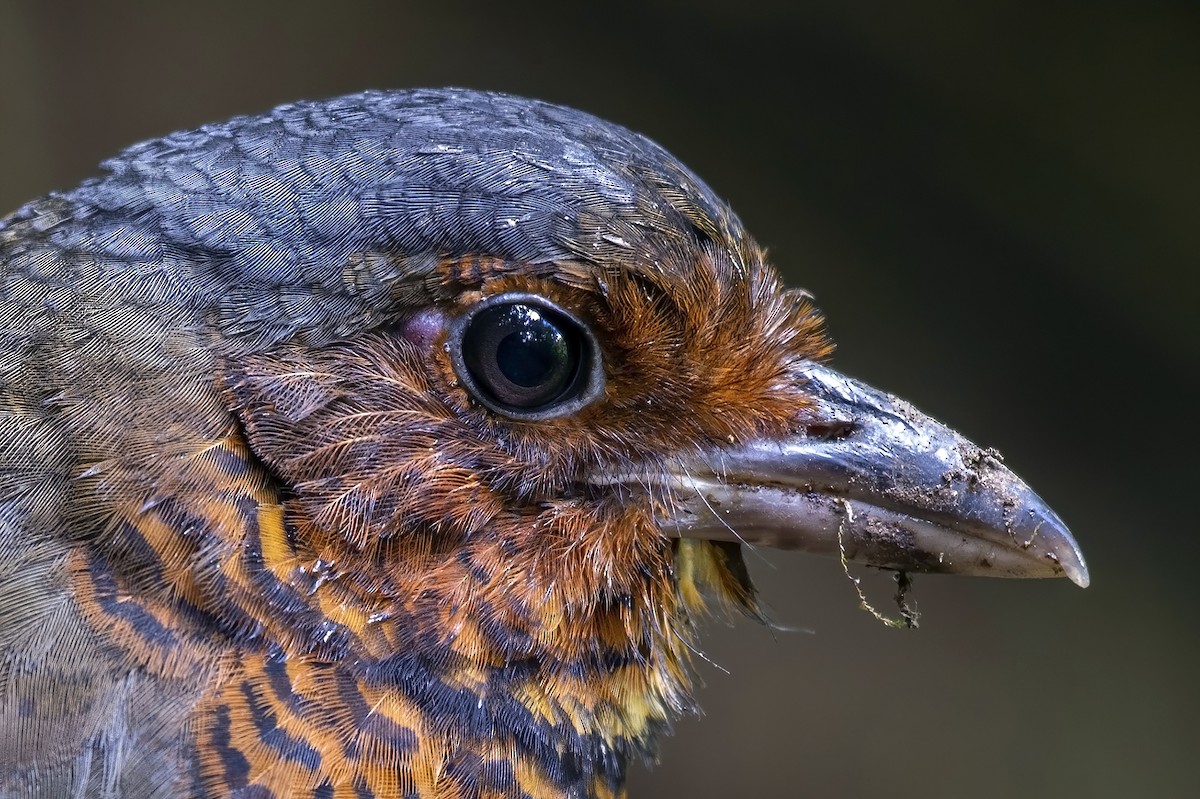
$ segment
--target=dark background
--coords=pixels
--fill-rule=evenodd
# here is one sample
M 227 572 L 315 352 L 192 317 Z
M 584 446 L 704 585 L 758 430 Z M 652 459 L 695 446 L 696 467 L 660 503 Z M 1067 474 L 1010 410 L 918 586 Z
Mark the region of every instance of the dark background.
M 771 632 L 749 623 L 709 630 L 700 696 L 707 718 L 681 721 L 657 768 L 633 776 L 635 797 L 814 796 L 1195 796 L 1200 742 L 1200 611 L 1195 574 L 1200 545 L 1195 511 L 1200 219 L 1200 17 L 1195 3 L 814 2 L 492 3 L 252 2 L 85 4 L 0 1 L 0 212 L 95 173 L 98 161 L 137 140 L 299 98 L 317 98 L 367 88 L 456 85 L 504 90 L 574 105 L 647 133 L 683 159 L 730 201 L 791 280 L 815 292 L 838 342 L 838 367 L 907 398 L 985 445 L 995 445 L 1072 526 L 1088 558 L 1094 586 L 1083 592 L 1067 583 L 916 578 L 921 630 L 888 630 L 863 612 L 836 561 L 770 553 L 750 559 L 781 622 L 810 632 Z M 864 583 L 880 608 L 892 611 L 888 577 L 867 573 Z

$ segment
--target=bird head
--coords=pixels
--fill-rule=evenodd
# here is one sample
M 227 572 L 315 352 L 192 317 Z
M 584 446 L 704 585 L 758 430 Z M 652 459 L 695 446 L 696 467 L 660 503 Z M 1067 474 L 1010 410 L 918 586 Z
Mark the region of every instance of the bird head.
M 452 91 L 376 93 L 295 105 L 139 145 L 107 164 L 110 175 L 26 207 L 0 228 L 13 274 L 32 283 L 50 251 L 85 253 L 69 267 L 68 322 L 48 315 L 41 329 L 58 331 L 52 363 L 71 363 L 70 383 L 48 366 L 43 379 L 74 448 L 75 503 L 61 514 L 80 547 L 77 592 L 99 596 L 107 578 L 156 618 L 169 618 L 216 663 L 198 735 L 214 747 L 255 738 L 253 703 L 263 693 L 302 695 L 343 728 L 357 723 L 332 673 L 407 729 L 453 753 L 524 752 L 550 783 L 616 791 L 628 753 L 646 750 L 671 714 L 688 708 L 687 650 L 705 597 L 757 612 L 742 546 L 791 547 L 897 570 L 1022 577 L 1065 576 L 1085 586 L 1087 569 L 1064 524 L 998 459 L 910 406 L 825 366 L 831 348 L 808 294 L 786 287 L 732 211 L 680 163 L 648 139 L 580 112 L 512 97 Z M 230 762 L 214 757 L 201 771 L 211 778 Z M 277 716 L 309 712 L 278 698 Z

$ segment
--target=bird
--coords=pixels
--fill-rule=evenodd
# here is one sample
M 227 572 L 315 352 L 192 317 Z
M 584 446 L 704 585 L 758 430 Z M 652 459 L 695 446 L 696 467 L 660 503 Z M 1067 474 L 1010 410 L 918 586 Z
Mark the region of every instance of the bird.
M 375 91 L 289 105 L 137 144 L 102 165 L 102 175 L 28 203 L 0 222 L 0 797 L 459 798 L 624 797 L 629 765 L 652 756 L 673 719 L 694 709 L 690 669 L 700 617 L 721 608 L 763 617 L 743 552 L 758 547 L 791 548 L 898 571 L 1090 580 L 1080 549 L 1062 520 L 999 458 L 901 400 L 833 369 L 823 320 L 808 292 L 788 287 L 733 211 L 700 178 L 650 139 L 580 111 L 515 96 L 462 89 Z

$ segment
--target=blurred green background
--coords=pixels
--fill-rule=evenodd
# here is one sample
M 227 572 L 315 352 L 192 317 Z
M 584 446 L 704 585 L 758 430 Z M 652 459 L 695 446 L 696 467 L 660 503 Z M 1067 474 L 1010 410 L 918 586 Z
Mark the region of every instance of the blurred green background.
M 778 619 L 804 632 L 772 632 L 749 623 L 708 630 L 700 696 L 706 718 L 681 721 L 654 769 L 635 772 L 632 797 L 817 796 L 959 797 L 1195 796 L 1200 711 L 1197 487 L 1200 217 L 1200 10 L 1196 3 L 812 2 L 408 3 L 46 3 L 0 0 L 0 212 L 95 173 L 99 161 L 134 141 L 292 100 L 386 87 L 459 85 L 508 91 L 577 106 L 644 132 L 676 153 L 730 201 L 791 280 L 815 292 L 839 346 L 836 366 L 913 401 L 984 445 L 995 445 L 1070 524 L 1088 556 L 1094 586 L 917 577 L 915 596 L 924 614 L 920 631 L 887 630 L 862 611 L 836 561 L 770 553 L 750 559 Z M 891 611 L 889 577 L 865 572 L 864 584 L 879 607 Z

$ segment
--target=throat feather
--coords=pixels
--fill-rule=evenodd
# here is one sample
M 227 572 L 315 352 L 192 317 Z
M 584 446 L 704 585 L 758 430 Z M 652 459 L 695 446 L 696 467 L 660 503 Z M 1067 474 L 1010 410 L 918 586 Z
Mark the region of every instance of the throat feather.
M 190 751 L 197 788 L 223 794 L 238 787 L 262 786 L 280 798 L 325 795 L 330 789 L 365 790 L 376 796 L 618 796 L 630 757 L 648 757 L 670 717 L 691 708 L 687 667 L 690 624 L 676 588 L 671 544 L 658 537 L 648 510 L 566 502 L 532 519 L 515 514 L 494 518 L 492 528 L 465 535 L 397 536 L 367 550 L 339 541 L 307 520 L 302 507 L 283 499 L 233 430 L 163 485 L 188 487 L 170 499 L 122 511 L 127 518 L 118 535 L 99 542 L 93 569 L 78 573 L 155 617 L 196 617 L 187 634 L 203 641 L 209 682 L 194 710 Z M 138 647 L 99 622 L 95 628 L 134 658 Z M 148 573 L 138 558 L 153 561 L 161 582 L 143 585 L 129 575 Z

